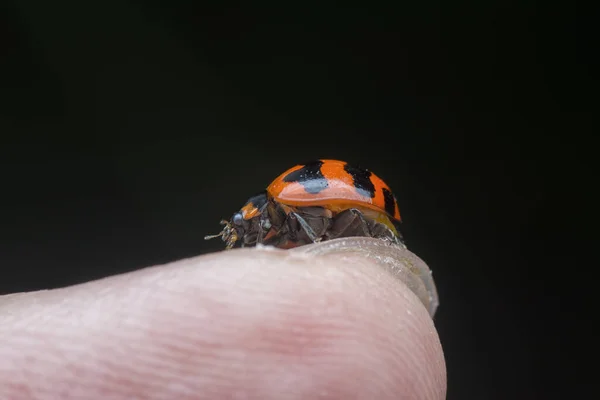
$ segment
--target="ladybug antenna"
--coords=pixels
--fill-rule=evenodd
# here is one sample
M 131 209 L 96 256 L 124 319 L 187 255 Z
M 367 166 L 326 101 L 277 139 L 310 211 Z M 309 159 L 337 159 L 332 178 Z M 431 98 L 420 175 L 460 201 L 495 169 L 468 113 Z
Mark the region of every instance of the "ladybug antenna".
M 212 235 L 206 235 L 204 238 L 204 240 L 210 240 L 219 237 L 223 237 L 225 233 L 225 228 L 222 229 L 220 233 Z M 222 225 L 228 225 L 228 222 L 224 220 L 221 220 L 220 223 Z
M 204 240 L 210 240 L 216 238 L 221 237 L 224 242 L 226 242 L 226 249 L 232 248 L 235 243 L 238 239 L 238 235 L 230 222 L 225 220 L 220 220 L 220 224 L 225 226 L 218 234 L 212 235 L 208 235 L 204 237 Z

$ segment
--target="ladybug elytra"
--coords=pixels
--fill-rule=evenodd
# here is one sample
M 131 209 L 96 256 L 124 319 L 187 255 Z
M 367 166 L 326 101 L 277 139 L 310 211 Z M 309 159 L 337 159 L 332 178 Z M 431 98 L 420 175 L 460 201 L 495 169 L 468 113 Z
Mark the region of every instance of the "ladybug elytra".
M 220 237 L 226 244 L 226 248 L 230 249 L 240 242 L 242 247 L 259 244 L 270 245 L 281 248 L 290 248 L 321 241 L 344 237 L 363 236 L 379 238 L 404 246 L 402 236 L 398 228 L 401 220 L 397 201 L 388 185 L 367 169 L 356 167 L 342 161 L 332 160 L 318 160 L 290 168 L 278 177 L 263 191 L 249 199 L 239 211 L 234 214 L 229 221 L 222 220 L 223 229 L 219 234 L 206 236 L 205 240 Z

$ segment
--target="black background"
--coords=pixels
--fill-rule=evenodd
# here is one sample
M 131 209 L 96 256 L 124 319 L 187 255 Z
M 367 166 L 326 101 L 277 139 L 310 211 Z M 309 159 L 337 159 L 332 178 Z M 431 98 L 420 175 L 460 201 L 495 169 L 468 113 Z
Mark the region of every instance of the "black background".
M 221 242 L 203 242 L 202 236 L 219 231 L 218 219 L 229 216 L 249 197 L 290 166 L 316 158 L 337 158 L 364 165 L 386 180 L 399 198 L 408 246 L 432 267 L 442 302 L 435 321 L 446 353 L 450 399 L 572 398 L 587 385 L 576 344 L 586 345 L 584 295 L 577 257 L 562 250 L 576 249 L 572 217 L 582 211 L 571 202 L 585 167 L 579 142 L 592 117 L 586 94 L 591 92 L 591 49 L 584 46 L 592 28 L 573 7 L 500 2 L 425 4 L 393 8 L 263 7 L 212 8 L 182 1 L 136 3 L 121 1 L 25 1 L 8 1 L 0 17 L 0 126 L 3 164 L 0 293 L 62 286 L 221 249 Z

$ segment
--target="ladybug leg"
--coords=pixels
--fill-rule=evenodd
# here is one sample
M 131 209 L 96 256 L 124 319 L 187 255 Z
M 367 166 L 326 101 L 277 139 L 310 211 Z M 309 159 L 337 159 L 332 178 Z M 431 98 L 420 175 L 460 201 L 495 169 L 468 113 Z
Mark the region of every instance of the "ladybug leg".
M 348 209 L 338 214 L 333 218 L 331 226 L 327 233 L 327 238 L 332 239 L 336 238 L 357 236 L 376 237 L 378 233 L 373 231 L 374 228 L 373 223 L 368 221 L 358 209 Z
M 256 244 L 262 244 L 266 240 L 268 236 L 273 237 L 275 233 L 271 233 L 273 227 L 277 232 L 281 230 L 275 227 L 274 227 L 269 218 L 268 215 L 264 214 L 258 224 L 256 239 Z
M 360 225 L 362 229 L 364 234 L 369 237 L 373 237 L 373 235 L 371 227 L 369 223 L 365 218 L 362 212 L 356 209 L 350 209 L 349 212 L 356 216 L 360 221 Z
M 264 239 L 264 231 L 262 227 L 262 225 L 260 225 L 257 234 L 256 243 L 261 245 Z
M 261 228 L 256 241 L 258 243 L 270 246 L 279 247 L 283 246 L 290 238 L 291 234 L 290 219 L 283 208 L 282 205 L 275 202 L 269 202 L 261 218 L 260 226 Z
M 287 231 L 281 230 L 270 234 L 266 235 L 263 237 L 261 242 L 257 242 L 265 245 L 277 247 L 285 241 L 287 237 Z
M 292 212 L 291 211 L 290 216 L 296 219 L 296 220 L 312 242 L 317 242 L 321 240 L 321 239 L 315 232 L 308 222 L 296 212 Z
M 382 239 L 405 247 L 402 237 L 400 233 L 396 235 L 389 227 L 382 223 L 367 219 L 360 210 L 350 209 L 340 213 L 335 216 L 333 223 L 327 234 L 327 238 L 331 239 L 343 237 L 358 236 L 363 236 Z

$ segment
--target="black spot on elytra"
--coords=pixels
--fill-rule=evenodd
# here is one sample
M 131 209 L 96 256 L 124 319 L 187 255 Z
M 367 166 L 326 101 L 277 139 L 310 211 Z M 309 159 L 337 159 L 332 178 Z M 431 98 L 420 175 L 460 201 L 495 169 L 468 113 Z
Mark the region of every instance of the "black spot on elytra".
M 396 201 L 391 191 L 385 188 L 382 188 L 384 200 L 385 210 L 390 216 L 394 216 L 395 212 L 395 207 Z
M 372 174 L 369 170 L 356 167 L 347 164 L 343 167 L 345 171 L 352 176 L 355 188 L 356 188 L 357 192 L 363 196 L 373 198 L 375 195 L 375 188 L 370 178 Z
M 284 182 L 297 182 L 302 185 L 307 192 L 312 194 L 316 194 L 328 187 L 328 182 L 321 172 L 322 161 L 315 161 L 304 164 L 303 167 L 286 175 L 283 179 Z

